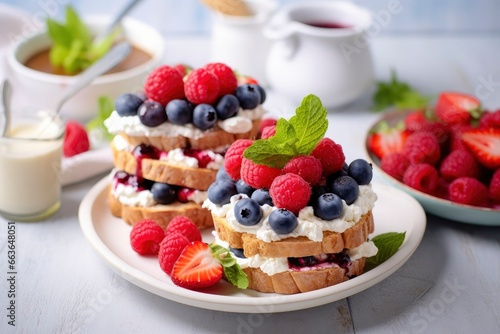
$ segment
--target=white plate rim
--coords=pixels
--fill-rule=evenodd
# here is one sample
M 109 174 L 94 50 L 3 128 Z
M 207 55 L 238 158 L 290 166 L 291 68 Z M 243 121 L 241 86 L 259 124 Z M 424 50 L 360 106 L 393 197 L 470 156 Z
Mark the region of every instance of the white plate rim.
M 400 190 L 381 184 L 372 184 L 377 194 L 385 193 L 392 198 L 398 198 L 405 201 L 409 208 L 413 209 L 411 228 L 406 230 L 406 237 L 403 244 L 396 254 L 379 266 L 357 277 L 334 286 L 310 292 L 291 295 L 267 294 L 257 293 L 259 298 L 251 298 L 247 296 L 239 297 L 209 294 L 178 287 L 172 284 L 168 284 L 130 265 L 113 252 L 101 238 L 96 230 L 95 225 L 101 223 L 93 221 L 92 216 L 97 197 L 103 197 L 109 183 L 109 177 L 104 177 L 90 189 L 80 204 L 78 215 L 82 231 L 93 248 L 118 275 L 135 285 L 147 291 L 170 300 L 195 307 L 226 312 L 261 313 L 268 313 L 294 311 L 322 305 L 342 299 L 364 290 L 378 283 L 389 276 L 402 266 L 411 256 L 417 248 L 421 241 L 425 232 L 426 218 L 423 208 L 414 198 Z

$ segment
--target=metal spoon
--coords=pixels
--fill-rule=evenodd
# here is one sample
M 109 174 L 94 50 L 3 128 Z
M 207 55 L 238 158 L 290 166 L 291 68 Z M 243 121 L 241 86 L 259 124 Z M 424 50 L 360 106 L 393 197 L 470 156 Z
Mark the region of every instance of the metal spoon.
M 112 48 L 111 50 L 76 77 L 73 83 L 65 92 L 55 109 L 55 115 L 59 114 L 60 110 L 64 104 L 68 100 L 81 90 L 87 86 L 98 77 L 108 71 L 119 63 L 128 55 L 131 50 L 131 45 L 127 42 L 121 42 Z
M 115 26 L 119 24 L 123 18 L 136 4 L 140 2 L 140 0 L 130 0 L 129 3 L 124 6 L 121 10 L 114 18 L 109 25 L 94 38 L 94 43 L 98 43 L 99 42 L 111 33 Z
M 7 98 L 7 93 L 10 87 L 10 85 L 8 81 L 7 80 L 3 80 L 0 84 L 0 137 L 4 137 L 8 127 L 9 121 L 9 116 Z

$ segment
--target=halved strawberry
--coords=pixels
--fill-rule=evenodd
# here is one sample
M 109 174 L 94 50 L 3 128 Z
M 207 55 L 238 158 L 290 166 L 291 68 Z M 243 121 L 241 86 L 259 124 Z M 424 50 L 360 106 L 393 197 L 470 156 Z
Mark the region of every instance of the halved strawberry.
M 391 128 L 386 121 L 381 121 L 371 133 L 368 138 L 368 149 L 372 152 L 380 159 L 386 155 L 392 153 L 397 153 L 401 152 L 409 134 L 409 132 L 405 129 L 403 121 L 399 123 L 395 126 Z
M 209 247 L 207 244 L 201 241 L 194 241 L 184 248 L 181 254 L 175 263 L 171 274 L 171 278 L 173 283 L 179 286 L 190 289 L 197 289 L 211 286 L 219 282 L 223 275 L 223 268 L 220 262 L 213 256 Z
M 448 124 L 468 124 L 473 119 L 479 119 L 481 114 L 480 101 L 473 96 L 459 93 L 445 92 L 439 95 L 435 108 L 436 116 L 444 122 Z
M 467 131 L 462 134 L 462 140 L 477 160 L 483 165 L 492 169 L 500 168 L 500 129 L 490 128 L 481 128 Z

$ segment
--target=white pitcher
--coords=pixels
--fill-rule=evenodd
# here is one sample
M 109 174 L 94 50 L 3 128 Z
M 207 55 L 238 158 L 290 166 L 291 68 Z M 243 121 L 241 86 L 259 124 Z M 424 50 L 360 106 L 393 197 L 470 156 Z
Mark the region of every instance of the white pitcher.
M 330 109 L 345 105 L 360 97 L 373 84 L 373 65 L 368 41 L 365 33 L 371 23 L 371 16 L 368 11 L 352 3 L 340 1 L 326 2 L 308 2 L 304 1 L 283 7 L 271 19 L 264 29 L 264 35 L 273 41 L 266 64 L 266 77 L 270 88 L 296 103 L 300 102 L 305 96 L 312 93 L 320 97 L 324 105 Z

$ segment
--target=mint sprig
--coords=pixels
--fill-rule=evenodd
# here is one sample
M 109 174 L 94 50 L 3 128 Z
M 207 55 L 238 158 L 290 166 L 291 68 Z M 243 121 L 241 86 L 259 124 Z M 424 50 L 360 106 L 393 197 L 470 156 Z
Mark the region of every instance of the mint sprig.
M 296 110 L 296 114 L 288 121 L 281 117 L 277 122 L 275 135 L 268 139 L 261 139 L 257 140 L 249 147 L 244 151 L 244 157 L 251 160 L 255 163 L 269 166 L 275 168 L 282 168 L 292 157 L 300 155 L 309 155 L 326 133 L 328 127 L 327 110 L 322 104 L 320 100 L 317 96 L 310 94 L 303 99 L 300 106 Z
M 108 52 L 119 31 L 116 30 L 101 40 L 94 43 L 91 32 L 71 6 L 67 6 L 65 14 L 65 22 L 58 22 L 50 18 L 46 20 L 48 34 L 52 41 L 49 57 L 53 67 L 62 69 L 65 74 L 75 74 L 85 69 L 101 57 Z
M 366 264 L 367 270 L 371 269 L 379 265 L 387 260 L 395 254 L 400 248 L 404 241 L 406 232 L 390 232 L 382 234 L 376 236 L 371 240 L 375 245 L 378 249 L 378 251 L 376 255 L 366 259 Z
M 373 97 L 374 107 L 372 108 L 376 111 L 380 111 L 390 107 L 394 107 L 398 109 L 417 109 L 426 108 L 429 102 L 430 98 L 422 95 L 421 93 L 414 89 L 408 84 L 398 80 L 396 73 L 393 69 L 391 72 L 391 79 L 387 82 L 379 81 L 377 84 L 377 89 Z
M 245 289 L 249 286 L 249 282 L 248 278 L 241 268 L 237 263 L 236 259 L 232 256 L 229 250 L 221 246 L 214 243 L 210 243 L 209 246 L 212 254 L 221 264 L 223 268 L 224 275 L 228 281 L 238 288 Z

